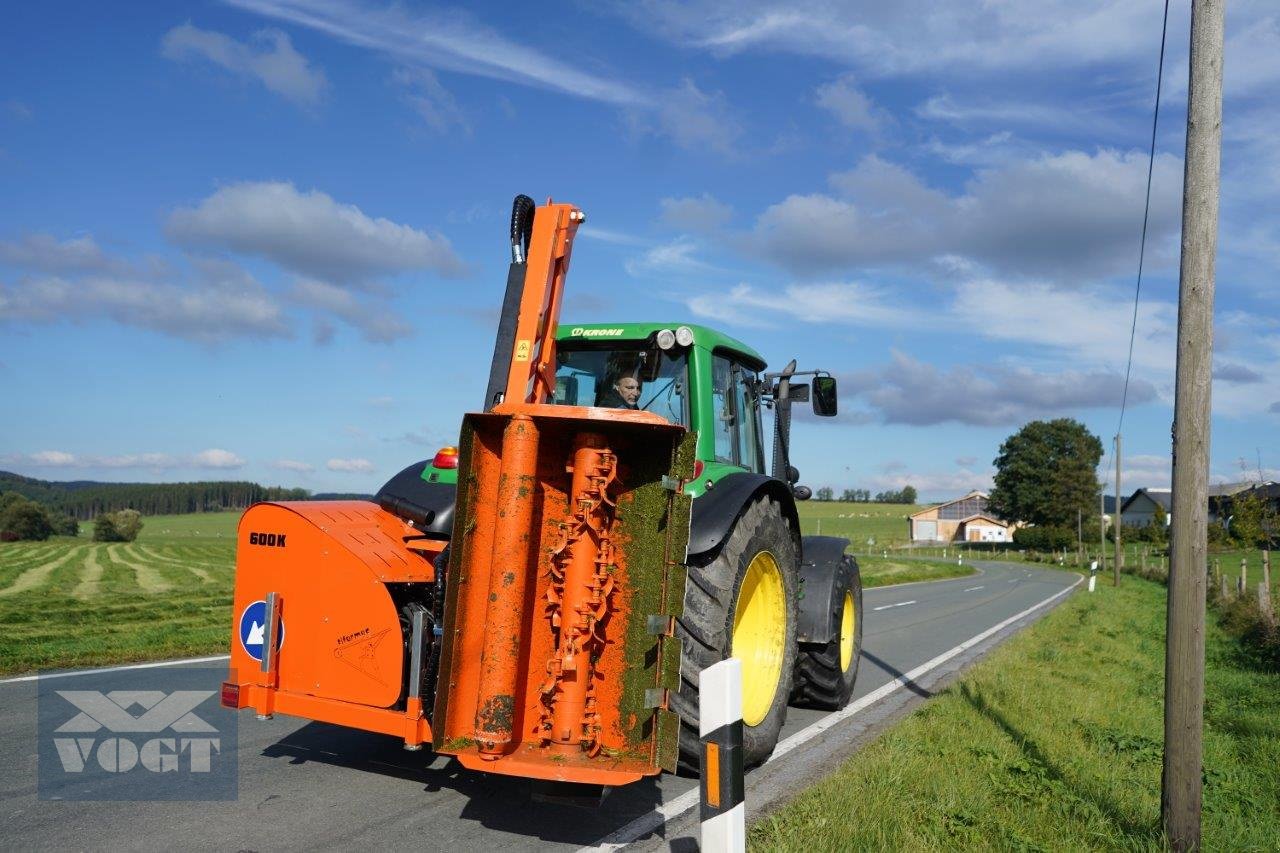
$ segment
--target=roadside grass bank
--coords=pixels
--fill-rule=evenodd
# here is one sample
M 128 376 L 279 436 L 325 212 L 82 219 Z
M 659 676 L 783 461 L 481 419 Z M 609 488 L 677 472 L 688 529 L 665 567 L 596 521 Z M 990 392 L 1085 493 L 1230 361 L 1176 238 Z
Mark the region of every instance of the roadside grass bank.
M 857 560 L 860 568 L 864 588 L 868 588 L 913 582 L 940 580 L 971 575 L 976 573 L 976 569 L 967 563 L 959 564 L 954 560 L 949 561 L 905 558 L 892 556 L 886 558 L 878 556 L 858 556 Z
M 749 845 L 752 850 L 958 849 L 1165 849 L 1160 824 L 1165 589 L 1157 583 L 1127 576 L 1119 589 L 1100 584 L 1097 593 L 1078 592 L 1032 627 L 1002 646 L 946 690 L 823 780 L 749 827 Z M 1203 839 L 1204 849 L 1273 850 L 1280 835 L 1280 672 L 1265 666 L 1227 635 L 1211 612 L 1207 625 Z

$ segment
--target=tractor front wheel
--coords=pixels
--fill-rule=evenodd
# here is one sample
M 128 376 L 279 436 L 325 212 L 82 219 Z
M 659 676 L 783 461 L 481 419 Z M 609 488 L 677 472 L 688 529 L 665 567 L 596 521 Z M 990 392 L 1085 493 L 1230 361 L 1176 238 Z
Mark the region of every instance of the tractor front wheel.
M 799 649 L 793 699 L 797 705 L 834 711 L 844 708 L 852 696 L 861 654 L 863 601 L 860 573 L 856 560 L 846 553 L 836 576 L 832 600 L 835 611 L 832 615 L 837 630 L 828 643 L 804 643 Z
M 681 688 L 671 696 L 671 706 L 680 716 L 680 771 L 695 775 L 699 768 L 698 691 L 699 674 L 704 668 L 732 656 L 742 660 L 744 741 L 744 763 L 749 766 L 762 762 L 774 751 L 785 718 L 795 665 L 798 575 L 798 556 L 793 535 L 777 501 L 761 496 L 746 506 L 717 556 L 702 566 L 690 566 L 683 613 L 676 623 L 677 635 L 682 641 Z

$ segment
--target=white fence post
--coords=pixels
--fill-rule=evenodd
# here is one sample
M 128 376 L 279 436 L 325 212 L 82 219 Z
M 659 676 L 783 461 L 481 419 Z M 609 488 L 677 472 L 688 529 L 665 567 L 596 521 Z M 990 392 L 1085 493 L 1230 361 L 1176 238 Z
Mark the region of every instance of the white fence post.
M 702 754 L 701 781 L 701 850 L 705 853 L 742 853 L 745 849 L 745 822 L 742 701 L 742 665 L 738 659 L 730 658 L 701 671 L 699 682 L 699 725 Z

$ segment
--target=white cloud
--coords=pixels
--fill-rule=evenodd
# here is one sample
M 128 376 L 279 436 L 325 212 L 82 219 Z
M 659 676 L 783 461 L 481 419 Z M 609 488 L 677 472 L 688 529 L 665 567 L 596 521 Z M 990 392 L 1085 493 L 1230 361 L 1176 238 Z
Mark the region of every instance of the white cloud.
M 162 39 L 162 56 L 175 61 L 206 60 L 242 77 L 257 79 L 268 89 L 299 104 L 314 105 L 321 99 L 326 86 L 325 76 L 320 69 L 312 67 L 305 57 L 295 50 L 288 35 L 274 28 L 255 32 L 249 42 L 241 42 L 220 32 L 204 30 L 187 23 L 173 28 Z
M 730 156 L 738 153 L 737 143 L 744 131 L 722 92 L 704 92 L 690 78 L 685 78 L 679 86 L 659 93 L 655 115 L 658 127 L 679 146 L 691 150 L 706 149 Z
M 665 198 L 660 201 L 660 220 L 667 226 L 695 233 L 702 233 L 714 231 L 728 223 L 732 216 L 732 208 L 706 193 L 695 197 Z
M 1261 373 L 1243 364 L 1227 362 L 1219 362 L 1215 361 L 1212 373 L 1215 380 L 1240 384 L 1252 384 L 1264 382 L 1265 378 Z
M 578 238 L 586 238 L 614 245 L 639 247 L 649 245 L 649 241 L 628 232 L 600 228 L 589 225 L 579 227 L 577 234 Z
M 958 196 L 931 187 L 906 169 L 873 156 L 865 157 L 854 170 L 829 176 L 836 194 L 793 195 L 767 208 L 757 219 L 750 244 L 768 259 L 796 273 L 809 275 L 844 267 L 863 267 L 889 264 L 919 267 L 940 255 L 956 255 L 1005 274 L 1037 277 L 1072 286 L 1100 275 L 1131 273 L 1135 262 L 1135 229 L 1140 225 L 1145 193 L 1146 155 L 1136 151 L 1125 153 L 1104 149 L 1092 154 L 1076 151 L 1041 155 L 978 170 Z M 1148 248 L 1149 270 L 1173 259 L 1167 240 L 1179 226 L 1181 165 L 1172 155 L 1157 155 Z
M 166 231 L 171 238 L 184 245 L 226 249 L 243 254 L 263 257 L 305 276 L 363 283 L 378 276 L 425 269 L 447 277 L 463 275 L 465 267 L 446 238 L 381 218 L 371 218 L 354 205 L 341 204 L 321 191 L 299 192 L 292 184 L 281 182 L 246 182 L 223 187 L 192 208 L 177 209 L 169 218 Z
M 682 147 L 707 149 L 732 155 L 743 129 L 720 93 L 702 91 L 691 79 L 666 90 L 639 87 L 621 79 L 582 70 L 583 63 L 567 62 L 513 40 L 478 22 L 470 12 L 458 9 L 407 8 L 401 4 L 377 5 L 349 0 L 223 0 L 229 4 L 271 18 L 310 28 L 343 42 L 378 53 L 402 66 L 473 75 L 557 92 L 622 108 L 635 130 L 660 133 Z M 449 101 L 435 91 L 413 106 L 431 124 L 456 121 Z
M 578 64 L 564 62 L 506 38 L 474 20 L 468 13 L 458 10 L 409 9 L 401 5 L 379 6 L 345 0 L 224 0 L 232 5 L 255 13 L 318 31 L 349 44 L 381 53 L 399 62 L 430 66 L 440 70 L 464 73 L 566 93 L 574 96 L 624 106 L 648 104 L 648 97 L 627 83 L 583 72 Z
M 196 342 L 215 343 L 241 337 L 266 339 L 291 336 L 290 329 L 276 301 L 256 280 L 241 271 L 234 275 L 198 275 L 184 284 L 90 275 L 75 281 L 55 276 L 22 278 L 12 285 L 0 285 L 0 321 L 57 322 L 65 320 L 94 321 L 105 317 L 126 326 L 147 329 Z
M 891 117 L 884 111 L 877 108 L 871 99 L 857 84 L 854 76 L 847 74 L 818 87 L 815 93 L 816 103 L 829 112 L 845 127 L 871 134 L 878 132 L 885 123 L 891 121 Z
M 116 469 L 144 469 L 156 471 L 179 469 L 233 469 L 242 467 L 246 464 L 244 459 L 229 451 L 213 448 L 188 455 L 177 455 L 155 452 L 113 455 L 76 454 L 57 450 L 48 450 L 27 454 L 8 454 L 0 457 L 0 463 L 35 468 Z
M 653 247 L 638 257 L 628 259 L 623 265 L 630 276 L 637 277 L 652 276 L 656 277 L 685 276 L 717 271 L 717 267 L 696 258 L 694 254 L 699 248 L 698 242 L 687 236 L 681 236 L 670 242 Z
M 930 322 L 911 306 L 891 304 L 888 290 L 858 282 L 789 284 L 779 293 L 765 292 L 746 284 L 739 284 L 726 293 L 704 294 L 687 299 L 686 304 L 695 315 L 747 326 L 771 326 L 781 316 L 812 323 L 843 323 L 852 325 L 897 328 L 918 328 Z
M 314 466 L 305 462 L 288 459 L 280 459 L 271 463 L 271 467 L 279 470 L 283 470 L 301 473 L 309 473 L 314 471 Z
M 428 68 L 400 68 L 394 73 L 393 80 L 403 88 L 403 98 L 434 133 L 443 134 L 455 128 L 467 136 L 471 135 L 471 126 L 453 95 L 441 83 L 437 75 Z
M 297 303 L 331 313 L 359 331 L 365 340 L 374 343 L 389 343 L 412 334 L 414 328 L 405 322 L 389 307 L 384 305 L 376 307 L 368 304 L 369 296 L 362 300 L 348 290 L 323 282 L 306 278 L 297 278 L 289 296 Z
M 195 454 L 192 460 L 195 466 L 203 468 L 220 469 L 233 469 L 243 467 L 246 463 L 245 459 L 232 452 L 223 449 L 211 448 Z
M 1089 288 L 1073 292 L 1060 290 L 1043 283 L 1012 283 L 987 279 L 973 279 L 958 284 L 949 315 L 958 327 L 971 329 L 990 340 L 1056 347 L 1071 352 L 1079 363 L 1122 369 L 1127 360 L 1132 304 L 1131 297 L 1116 296 L 1104 290 Z M 1140 302 L 1133 364 L 1168 375 L 1174 363 L 1177 305 L 1148 298 Z
M 112 264 L 91 235 L 86 235 L 60 240 L 48 233 L 27 234 L 19 240 L 0 241 L 0 260 L 16 266 L 49 272 L 102 271 Z
M 1069 370 L 1048 373 L 996 364 L 963 365 L 942 369 L 895 351 L 889 364 L 850 375 L 842 379 L 842 390 L 874 409 L 885 423 L 924 426 L 946 423 L 993 426 L 1017 424 L 1033 418 L 1058 416 L 1083 409 L 1118 408 L 1124 380 L 1123 373 Z M 1135 378 L 1128 389 L 1131 406 L 1156 399 L 1156 389 L 1148 382 Z
M 1107 62 L 1134 63 L 1147 60 L 1151 26 L 1159 24 L 1148 5 L 1110 0 L 1048 0 L 1036 4 L 992 3 L 987 0 L 962 0 L 942 5 L 924 0 L 875 5 L 827 2 L 823 0 L 794 0 L 781 7 L 771 0 L 653 0 L 614 6 L 635 25 L 684 45 L 701 47 L 722 56 L 749 52 L 783 52 L 819 57 L 884 76 L 951 70 L 968 75 L 1021 68 L 1041 73 Z M 1184 16 L 1176 13 L 1170 29 L 1174 33 Z
M 900 471 L 872 475 L 859 485 L 872 491 L 899 490 L 909 485 L 916 489 L 922 502 L 948 499 L 962 495 L 974 490 L 989 492 L 993 484 L 994 470 L 976 471 L 969 465 L 961 465 L 958 470 L 948 471 L 921 469 L 910 467 Z
M 346 473 L 372 473 L 375 469 L 373 463 L 366 459 L 360 458 L 345 459 L 339 458 L 328 459 L 326 464 L 326 468 L 331 471 Z
M 67 467 L 75 465 L 76 459 L 74 455 L 63 451 L 58 451 L 51 450 L 47 451 L 40 451 L 30 455 L 30 460 L 33 464 L 51 467 Z

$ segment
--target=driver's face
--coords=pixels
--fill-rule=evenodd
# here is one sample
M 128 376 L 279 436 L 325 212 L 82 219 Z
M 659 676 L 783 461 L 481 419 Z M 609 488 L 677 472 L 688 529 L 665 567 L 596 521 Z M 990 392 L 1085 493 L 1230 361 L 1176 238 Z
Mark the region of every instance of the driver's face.
M 623 377 L 615 384 L 614 388 L 625 402 L 629 405 L 636 405 L 641 391 L 641 384 L 635 377 Z

